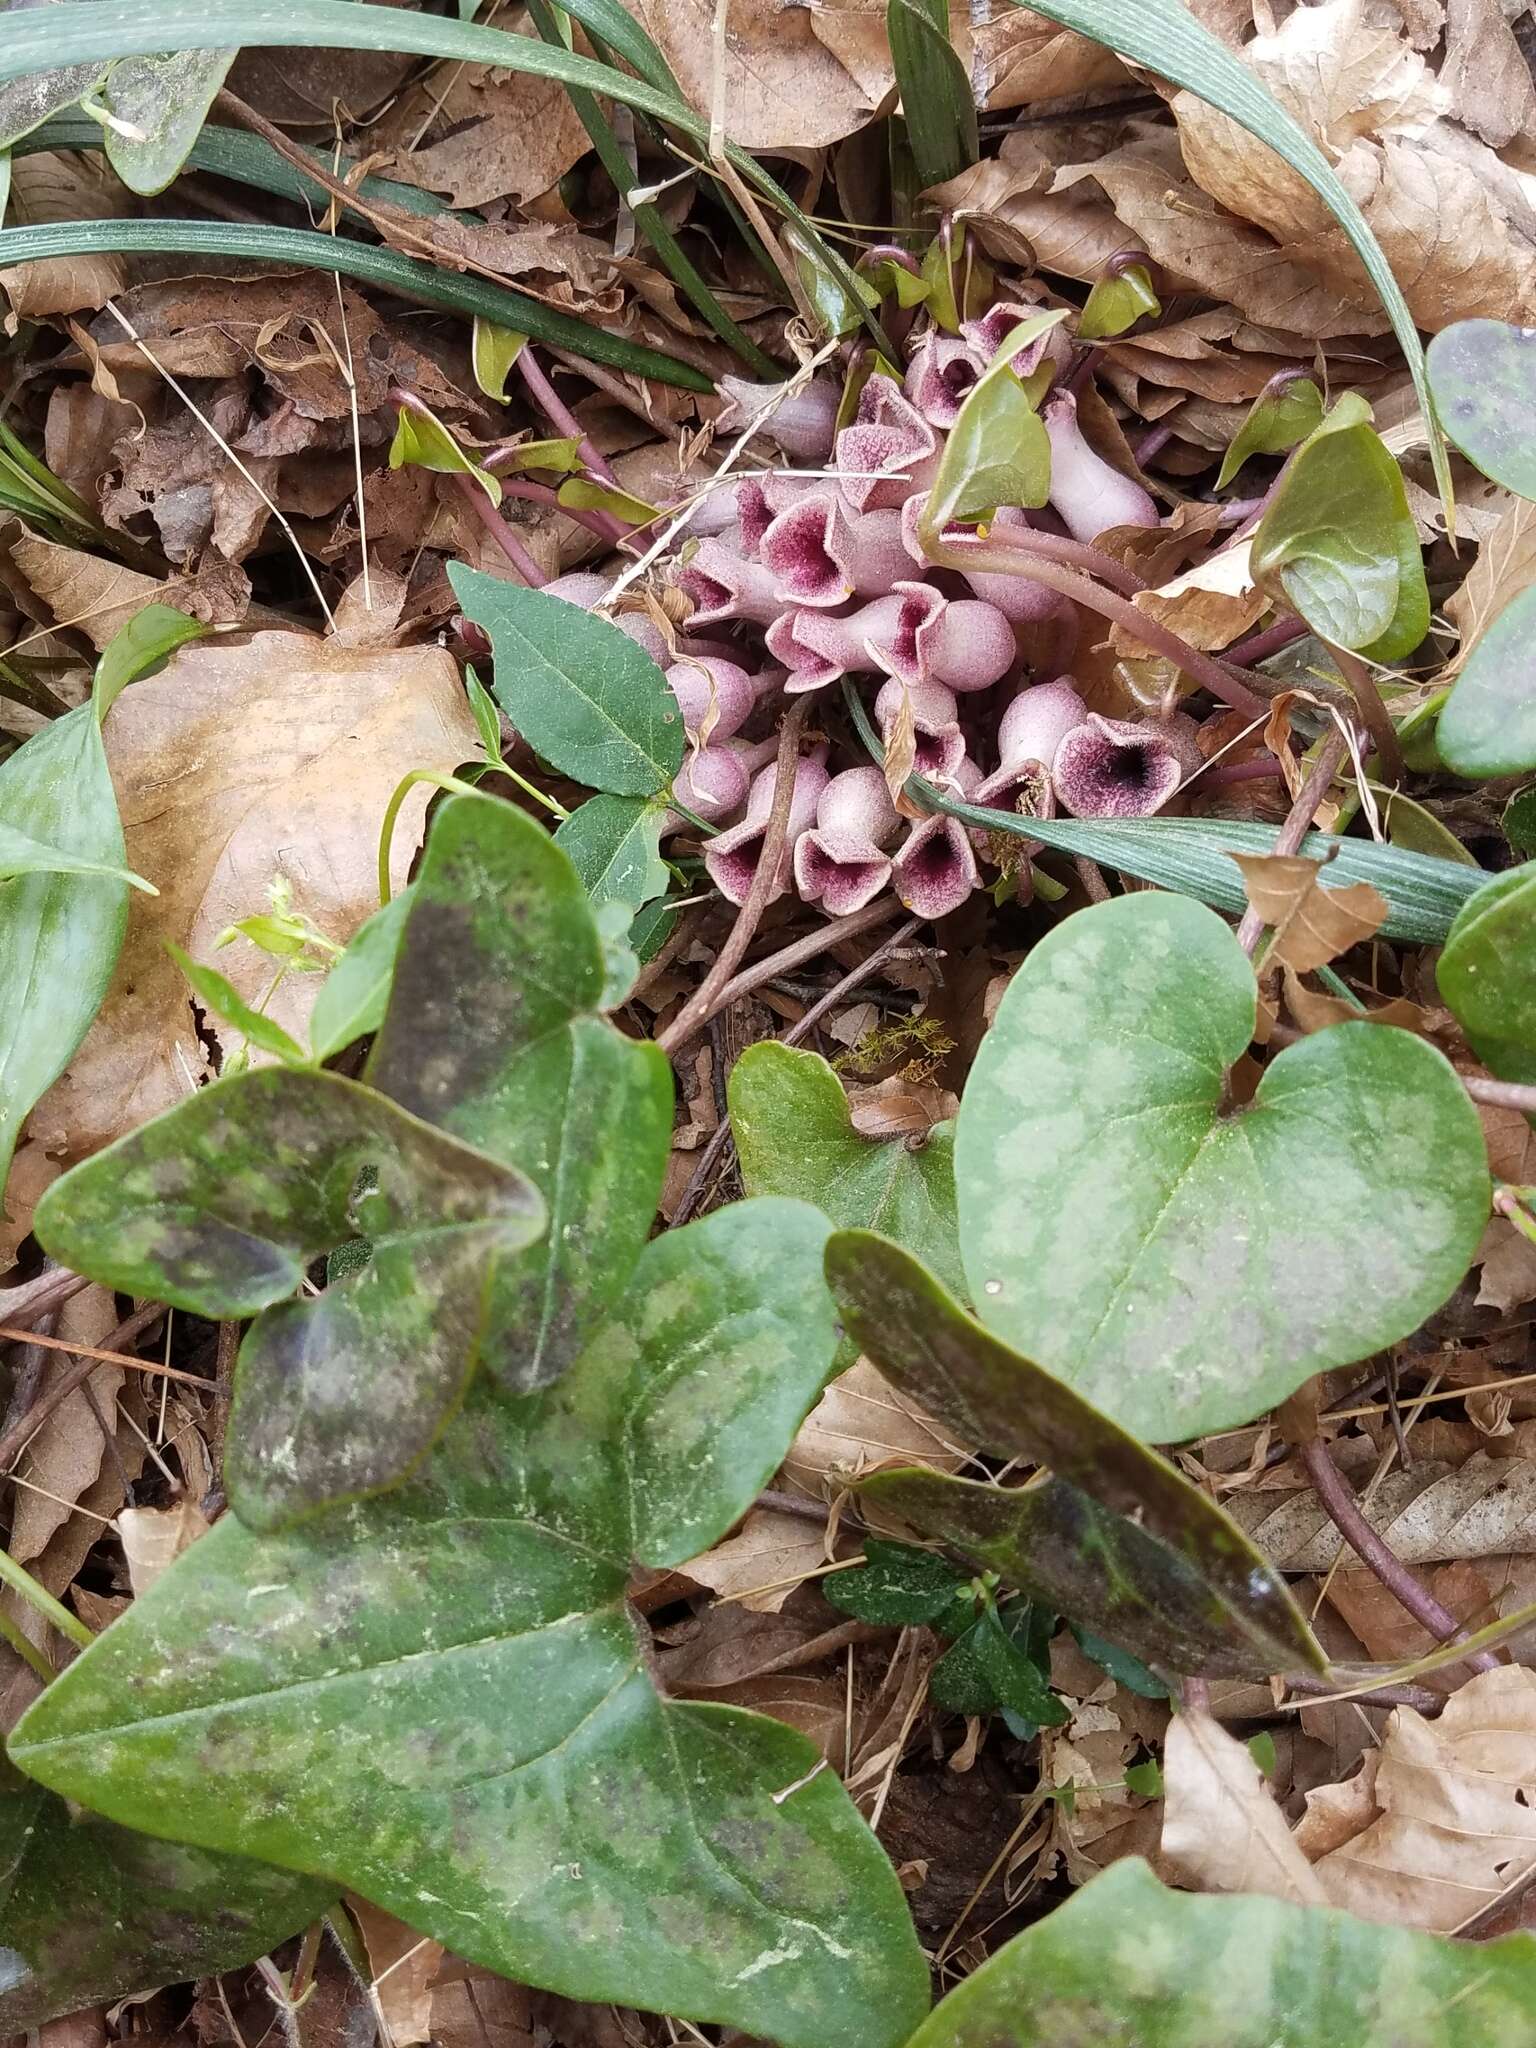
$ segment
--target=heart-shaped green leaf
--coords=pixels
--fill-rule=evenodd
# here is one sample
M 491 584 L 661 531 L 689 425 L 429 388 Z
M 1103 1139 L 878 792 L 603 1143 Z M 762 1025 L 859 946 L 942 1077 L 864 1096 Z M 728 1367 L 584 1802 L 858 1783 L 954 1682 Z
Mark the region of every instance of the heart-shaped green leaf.
M 1536 631 L 1536 586 L 1530 586 L 1511 599 L 1476 640 L 1434 728 L 1438 756 L 1453 773 L 1471 779 L 1521 774 L 1536 766 L 1536 690 L 1531 685 L 1530 650 Z
M 912 2037 L 906 2048 L 1155 2048 L 1484 2048 L 1536 2044 L 1536 1942 L 1523 1933 L 1492 1942 L 1461 1942 L 1261 1896 L 1200 1897 L 1165 1889 L 1140 1858 L 1125 1858 L 996 1953 L 948 1997 Z
M 156 195 L 174 180 L 190 153 L 238 50 L 233 48 L 177 51 L 163 56 L 126 58 L 116 63 L 108 77 L 101 97 L 119 125 L 105 129 L 105 150 L 115 172 L 131 190 L 142 195 Z
M 600 795 L 590 798 L 559 825 L 554 840 L 569 855 L 595 908 L 609 902 L 623 902 L 634 913 L 666 891 L 670 873 L 659 853 L 659 839 L 666 813 L 663 806 L 643 798 Z
M 604 943 L 580 876 L 564 852 L 531 819 L 494 798 L 454 797 L 437 815 L 412 894 L 386 1015 L 366 1070 L 371 1083 L 416 1114 L 528 1174 L 546 1198 L 550 1228 L 541 1248 L 498 1271 L 485 1359 L 514 1392 L 546 1384 L 569 1365 L 622 1293 L 654 1219 L 671 1138 L 673 1088 L 670 1065 L 656 1046 L 626 1038 L 598 1013 L 607 996 Z
M 1318 1372 L 1360 1359 L 1406 1336 L 1447 1299 L 1465 1273 L 1488 1216 L 1489 1183 L 1478 1117 L 1449 1063 L 1423 1039 L 1361 1023 L 1330 1027 L 1271 1060 L 1250 1106 L 1233 1113 L 1225 1103 L 1226 1071 L 1248 1047 L 1255 1025 L 1255 984 L 1248 960 L 1219 916 L 1187 898 L 1141 892 L 1078 912 L 1035 948 L 1013 979 L 974 1064 L 957 1123 L 956 1159 L 961 1239 L 971 1298 L 985 1322 L 1138 1436 L 1164 1442 L 1249 1421 Z
M 859 1135 L 852 1122 L 848 1100 L 834 1071 L 820 1056 L 767 1041 L 746 1050 L 736 1062 L 728 1082 L 729 1111 L 747 1193 L 797 1195 L 814 1202 L 838 1228 L 866 1228 L 881 1232 L 927 1263 L 953 1292 L 965 1292 L 955 1205 L 953 1124 L 939 1123 L 915 1149 L 906 1139 L 874 1140 Z
M 1252 542 L 1251 564 L 1255 579 L 1286 599 L 1314 631 L 1329 641 L 1379 662 L 1397 662 L 1418 647 L 1429 627 L 1430 609 L 1417 532 L 1398 465 L 1375 430 L 1360 416 L 1361 402 L 1345 400 L 1297 452 L 1278 485 Z
M 490 635 L 495 661 L 493 691 L 511 722 L 540 756 L 587 787 L 617 795 L 650 797 L 669 787 L 683 761 L 684 731 L 681 711 L 656 662 L 608 620 L 573 604 L 454 563 L 448 575 L 463 612 Z
M 1322 425 L 1323 399 L 1319 386 L 1309 377 L 1292 377 L 1276 389 L 1271 386 L 1261 392 L 1230 443 L 1217 480 L 1217 489 L 1224 489 L 1254 455 L 1287 453 Z
M 1520 1083 L 1536 1083 L 1536 866 L 1522 865 L 1490 881 L 1470 900 L 1454 922 L 1436 969 L 1440 994 L 1465 1029 L 1476 1054 L 1497 1076 Z
M 73 1815 L 62 1800 L 0 1761 L 0 1926 L 4 1931 L 4 1970 L 0 1982 L 0 2026 L 15 2035 L 87 2006 L 109 2004 L 132 1994 L 244 1965 L 261 1956 L 326 1910 L 335 1887 L 242 1858 L 162 1842 L 90 1815 Z
M 1433 337 L 1427 352 L 1427 368 L 1437 410 L 1448 438 L 1489 478 L 1528 499 L 1536 500 L 1536 331 L 1490 319 L 1455 322 Z
M 36 1703 L 12 1738 L 12 1756 L 36 1778 L 124 1823 L 335 1878 L 468 1957 L 528 1984 L 762 2033 L 789 2048 L 895 2048 L 925 2009 L 927 1977 L 894 1873 L 831 1771 L 816 1772 L 814 1746 L 786 1726 L 735 1710 L 662 1701 L 650 1678 L 643 1636 L 623 1600 L 629 1559 L 677 1563 L 718 1538 L 748 1508 L 817 1395 L 836 1337 L 819 1269 L 827 1226 L 806 1204 L 745 1202 L 648 1245 L 625 1305 L 556 1387 L 511 1401 L 480 1380 L 417 1480 L 393 1495 L 263 1538 L 226 1519 L 165 1573 Z
M 65 1262 L 113 1286 L 222 1319 L 263 1311 L 242 1344 L 225 1471 L 231 1502 L 251 1526 L 267 1529 L 340 1498 L 369 1494 L 396 1483 L 424 1456 L 461 1398 L 486 1340 L 487 1294 L 499 1267 L 542 1233 L 543 1200 L 524 1176 L 421 1122 L 370 1089 L 332 1073 L 273 1067 L 214 1084 L 65 1175 L 44 1194 L 34 1221 L 39 1240 Z M 372 1241 L 373 1259 L 348 1280 L 313 1299 L 290 1300 L 314 1258 L 360 1235 Z
M 1033 1596 L 1167 1667 L 1262 1675 L 1325 1661 L 1276 1573 L 1231 1520 L 1169 1464 L 1063 1383 L 985 1330 L 905 1251 L 870 1233 L 844 1230 L 829 1240 L 827 1277 L 849 1334 L 874 1363 L 962 1441 L 1050 1469 L 1054 1482 L 1011 1491 L 914 1471 L 879 1474 L 864 1483 L 873 1497 L 1025 1587 Z

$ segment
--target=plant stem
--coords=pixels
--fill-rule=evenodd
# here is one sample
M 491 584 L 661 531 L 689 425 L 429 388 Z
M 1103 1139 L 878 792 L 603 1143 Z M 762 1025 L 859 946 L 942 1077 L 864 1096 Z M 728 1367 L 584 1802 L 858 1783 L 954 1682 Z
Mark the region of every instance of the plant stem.
M 468 475 L 451 472 L 449 479 L 496 542 L 507 559 L 527 587 L 539 590 L 548 580 L 516 532 L 492 503 L 481 485 Z
M 1311 826 L 1314 815 L 1333 779 L 1347 749 L 1347 740 L 1341 731 L 1334 727 L 1322 742 L 1316 759 L 1277 837 L 1273 851 L 1274 856 L 1290 856 L 1296 853 Z M 1237 931 L 1238 942 L 1251 959 L 1264 929 L 1264 919 L 1252 904 L 1244 912 Z
M 1461 1078 L 1466 1091 L 1473 1100 L 1492 1106 L 1517 1110 L 1529 1116 L 1536 1116 L 1536 1086 L 1518 1084 L 1462 1074 Z
M 1398 1558 L 1366 1518 L 1351 1488 L 1333 1461 L 1325 1442 L 1319 1438 L 1296 1446 L 1298 1456 L 1319 1501 L 1348 1544 L 1410 1614 L 1441 1642 L 1454 1642 L 1467 1633 L 1461 1624 Z M 1490 1650 L 1472 1652 L 1465 1661 L 1478 1672 L 1499 1669 L 1498 1660 Z
M 51 1595 L 4 1548 L 0 1546 L 0 1582 L 10 1587 L 63 1635 L 80 1647 L 88 1647 L 95 1639 L 94 1632 Z
M 560 436 L 576 441 L 578 453 L 592 475 L 612 487 L 618 488 L 618 480 L 610 463 L 597 449 L 574 414 L 559 396 L 548 377 L 534 358 L 531 345 L 519 350 L 514 366 L 526 385 L 530 395 Z
M 4 1609 L 0 1609 L 0 1636 L 45 1684 L 51 1684 L 56 1674 L 46 1656 Z
M 697 991 L 671 1026 L 656 1041 L 670 1057 L 701 1028 L 746 951 L 770 899 L 784 849 L 798 763 L 799 736 L 809 709 L 810 698 L 803 698 L 787 712 L 780 729 L 773 800 L 766 826 L 761 853 L 748 894 L 717 958 Z
M 612 515 L 598 511 L 561 505 L 555 491 L 548 486 L 523 479 L 499 479 L 504 495 L 539 504 L 553 510 L 585 528 L 610 547 L 631 531 Z
M 889 917 L 897 906 L 894 898 L 882 898 L 860 910 L 838 920 L 827 922 L 803 937 L 741 972 L 722 989 L 715 1007 L 715 1014 L 768 983 L 785 975 L 843 941 L 860 935 Z M 865 961 L 863 971 L 867 971 L 869 963 Z
M 1304 637 L 1310 630 L 1299 617 L 1286 617 L 1255 633 L 1226 650 L 1225 658 L 1236 665 L 1251 667 Z
M 1133 596 L 1149 588 L 1145 580 L 1135 571 L 1094 546 L 1068 537 L 1021 527 L 1005 528 L 1007 544 L 1027 553 L 1077 569 L 1127 596 Z
M 1368 665 L 1355 654 L 1329 643 L 1333 657 L 1358 704 L 1360 716 L 1370 736 L 1380 763 L 1383 779 L 1395 785 L 1403 781 L 1406 769 L 1396 729 Z
M 1283 774 L 1280 765 L 1272 756 L 1238 763 L 1221 763 L 1204 773 L 1200 779 L 1202 789 L 1207 790 L 1253 781 L 1279 778 Z

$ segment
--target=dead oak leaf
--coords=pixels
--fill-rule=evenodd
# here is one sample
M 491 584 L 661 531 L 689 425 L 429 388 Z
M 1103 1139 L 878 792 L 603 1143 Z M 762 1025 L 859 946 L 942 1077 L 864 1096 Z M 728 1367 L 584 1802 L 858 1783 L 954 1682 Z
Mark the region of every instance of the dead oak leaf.
M 1390 908 L 1376 888 L 1363 881 L 1332 890 L 1322 884 L 1323 864 L 1300 855 L 1234 855 L 1251 904 L 1274 933 L 1264 957 L 1264 966 L 1287 966 L 1299 973 L 1312 972 L 1379 930 Z
M 734 142 L 749 149 L 825 147 L 856 131 L 871 118 L 875 101 L 828 45 L 831 23 L 824 20 L 820 35 L 815 24 L 822 10 L 783 6 L 779 0 L 732 0 L 724 28 L 724 129 Z M 683 96 L 695 109 L 711 110 L 715 102 L 715 0 L 628 0 L 628 9 L 650 33 L 677 78 Z M 869 19 L 861 7 L 852 26 L 863 29 Z
M 1207 1714 L 1187 1711 L 1174 1716 L 1167 1733 L 1164 1757 L 1163 1856 L 1183 1880 L 1202 1889 L 1235 1893 L 1260 1893 L 1311 1906 L 1328 1903 L 1328 1896 L 1291 1834 L 1248 1748 Z
M 826 1562 L 826 1524 L 766 1507 L 752 1509 L 739 1529 L 703 1555 L 680 1567 L 685 1575 L 721 1598 L 737 1602 L 751 1612 L 777 1613 L 796 1589 Z

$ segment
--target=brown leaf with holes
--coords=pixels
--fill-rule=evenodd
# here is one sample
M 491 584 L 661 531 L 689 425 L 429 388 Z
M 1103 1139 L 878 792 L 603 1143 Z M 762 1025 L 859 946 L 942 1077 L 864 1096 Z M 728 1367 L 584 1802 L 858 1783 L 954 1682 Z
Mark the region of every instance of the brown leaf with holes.
M 1248 1748 L 1205 1713 L 1183 1711 L 1170 1722 L 1164 1752 L 1165 1802 L 1161 1848 L 1168 1865 L 1188 1884 L 1209 1891 L 1265 1894 L 1301 1904 L 1324 1905 L 1329 1897 L 1299 1849 Z
M 818 35 L 811 9 L 783 7 L 777 0 L 732 0 L 723 41 L 725 131 L 734 142 L 749 149 L 825 147 L 863 126 L 873 112 L 874 99 L 827 44 L 840 10 L 832 6 L 827 32 Z M 650 33 L 676 76 L 684 99 L 706 114 L 714 108 L 716 67 L 715 0 L 629 0 L 629 9 Z M 860 8 L 850 21 L 866 56 L 870 47 L 867 17 Z
M 1199 649 L 1225 649 L 1261 619 L 1271 600 L 1253 581 L 1249 565 L 1249 543 L 1241 543 L 1217 553 L 1155 588 L 1135 593 L 1132 603 L 1155 622 L 1168 626 Z M 1137 640 L 1130 628 L 1115 624 L 1109 636 L 1116 652 L 1133 659 L 1149 657 L 1153 651 Z
M 1263 957 L 1264 966 L 1285 966 L 1303 974 L 1329 962 L 1381 928 L 1390 907 L 1372 884 L 1361 882 L 1330 889 L 1323 882 L 1323 864 L 1300 855 L 1231 855 L 1241 870 L 1249 901 L 1273 933 Z
M 1450 1934 L 1536 1866 L 1536 1674 L 1518 1666 L 1504 1666 L 1472 1677 L 1454 1694 L 1434 1723 L 1407 1707 L 1393 1711 L 1377 1760 L 1371 1792 L 1375 1813 L 1362 1831 L 1327 1851 L 1311 1868 L 1329 1903 L 1368 1919 Z

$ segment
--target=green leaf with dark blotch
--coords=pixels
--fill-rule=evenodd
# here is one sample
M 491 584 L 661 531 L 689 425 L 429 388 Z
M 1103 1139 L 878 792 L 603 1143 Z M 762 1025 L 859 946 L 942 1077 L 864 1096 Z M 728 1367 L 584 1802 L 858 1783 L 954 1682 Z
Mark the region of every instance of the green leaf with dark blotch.
M 126 686 L 158 670 L 177 647 L 209 634 L 208 625 L 174 608 L 156 603 L 144 606 L 114 634 L 98 660 L 94 680 L 93 693 L 98 724 Z
M 876 1140 L 863 1137 L 853 1127 L 847 1095 L 833 1070 L 821 1056 L 769 1042 L 750 1047 L 735 1063 L 728 1080 L 729 1111 L 747 1193 L 798 1195 L 815 1202 L 837 1227 L 876 1229 L 927 1263 L 953 1292 L 964 1294 L 965 1282 L 959 1247 L 954 1174 L 954 1126 L 947 1122 L 934 1127 L 923 1144 L 912 1150 L 904 1139 Z
M 961 1240 L 971 1296 L 986 1323 L 1142 1438 L 1170 1442 L 1249 1421 L 1318 1373 L 1368 1356 L 1407 1336 L 1450 1296 L 1466 1271 L 1488 1217 L 1489 1179 L 1478 1117 L 1449 1062 L 1413 1034 L 1349 1022 L 1315 1034 L 1269 1061 L 1251 1104 L 1228 1113 L 1225 1076 L 1254 1036 L 1256 991 L 1251 964 L 1221 918 L 1188 898 L 1140 892 L 1073 915 L 1031 952 L 1009 986 L 971 1072 L 957 1123 L 956 1166 Z
M 1536 585 L 1513 596 L 1477 639 L 1439 716 L 1434 739 L 1441 761 L 1455 774 L 1471 779 L 1523 774 L 1536 767 L 1536 681 L 1532 677 L 1531 648 L 1536 635 Z
M 5 1936 L 0 1981 L 0 2025 L 15 2035 L 67 2014 L 170 1984 L 229 1970 L 254 1961 L 323 1913 L 335 1888 L 249 1859 L 168 1844 L 87 1814 L 73 1815 L 62 1800 L 0 1761 L 0 1928 Z
M 929 1690 L 936 1706 L 971 1716 L 1007 1709 L 1037 1727 L 1062 1725 L 1069 1717 L 1068 1708 L 1050 1691 L 1048 1672 L 1032 1659 L 1020 1639 L 1017 1624 L 1028 1626 L 1031 1611 L 1025 1606 L 1003 1615 L 989 1602 L 968 1630 L 957 1639 L 931 1672 Z
M 1165 1889 L 1140 1858 L 1125 1858 L 997 1952 L 949 1996 L 911 2038 L 906 2048 L 1238 2048 L 1507 2048 L 1536 2048 L 1536 1940 L 1522 1932 L 1494 1941 L 1463 1942 L 1261 1896 L 1203 1897 Z
M 1476 1055 L 1500 1078 L 1526 1084 L 1536 1083 L 1536 867 L 1524 864 L 1488 882 L 1468 903 L 1453 925 L 1436 969 L 1439 993 L 1465 1029 Z
M 55 846 L 46 845 L 4 822 L 0 822 L 0 882 L 27 875 L 52 873 L 92 875 L 117 880 L 150 895 L 159 894 L 154 886 L 130 870 Z
M 309 1063 L 305 1051 L 278 1022 L 250 1006 L 221 972 L 193 961 L 182 949 L 168 942 L 165 946 L 203 1006 L 238 1029 L 252 1045 L 289 1065 L 302 1066 Z
M 392 1496 L 262 1539 L 228 1518 L 183 1557 L 41 1697 L 12 1738 L 12 1755 L 37 1778 L 122 1822 L 334 1877 L 476 1963 L 568 1995 L 735 2026 L 793 2048 L 895 2048 L 924 2011 L 928 1984 L 899 1887 L 883 1853 L 809 1741 L 783 1725 L 735 1710 L 662 1701 L 648 1673 L 648 1640 L 624 1604 L 631 1555 L 664 1566 L 707 1548 L 747 1509 L 815 1398 L 832 1356 L 835 1325 L 818 1270 L 826 1224 L 806 1204 L 741 1203 L 648 1245 L 625 1307 L 556 1387 L 511 1401 L 478 1382 L 417 1480 Z
M 820 1582 L 824 1598 L 840 1611 L 875 1625 L 910 1626 L 934 1623 L 954 1609 L 969 1580 L 935 1552 L 868 1536 L 864 1543 L 865 1566 L 829 1575 Z M 967 1596 L 965 1606 L 973 1608 Z
M 1432 338 L 1427 351 L 1428 374 L 1445 434 L 1485 476 L 1527 499 L 1536 501 L 1536 331 L 1489 318 L 1452 323 Z
M 865 1484 L 907 1515 L 912 1501 L 941 1502 L 944 1513 L 971 1517 L 995 1539 L 1014 1544 L 1014 1517 L 1044 1516 L 1046 1528 L 1070 1518 L 1115 1523 L 1115 1542 L 1167 1577 L 1179 1568 L 1207 1619 L 1206 1646 L 1224 1643 L 1251 1668 L 1256 1650 L 1268 1671 L 1324 1661 L 1281 1580 L 1233 1522 L 1167 1461 L 1138 1441 L 1073 1389 L 1001 1341 L 962 1309 L 922 1266 L 889 1241 L 865 1231 L 842 1231 L 827 1246 L 827 1275 L 846 1329 L 875 1365 L 964 1442 L 1047 1468 L 1087 1500 L 1025 1508 L 1044 1489 L 1006 1490 L 918 1473 L 878 1474 Z M 1079 1576 L 1094 1585 L 1106 1575 L 1090 1558 L 1096 1545 L 1067 1546 L 1059 1558 L 1052 1542 L 1028 1582 L 1036 1598 L 1145 1654 L 1127 1630 L 1073 1592 Z M 913 1524 L 955 1542 L 953 1531 L 931 1522 L 927 1507 Z M 1135 1607 L 1162 1598 L 1161 1586 L 1148 1595 L 1131 1587 Z M 943 1481 L 937 1489 L 925 1487 L 927 1476 Z
M 499 1272 L 486 1363 L 515 1392 L 546 1383 L 567 1367 L 620 1296 L 654 1219 L 671 1142 L 673 1087 L 670 1065 L 656 1046 L 627 1038 L 598 1013 L 606 992 L 605 946 L 582 882 L 569 858 L 536 823 L 503 802 L 479 796 L 453 798 L 437 813 L 413 891 L 389 1003 L 367 1070 L 371 1082 L 410 1110 L 527 1173 L 544 1195 L 551 1219 L 543 1246 Z
M 1153 287 L 1150 274 L 1144 265 L 1132 264 L 1113 276 L 1104 278 L 1095 283 L 1077 321 L 1076 331 L 1078 340 L 1110 339 L 1124 334 L 1141 318 L 1158 316 L 1163 309 Z
M 651 797 L 669 785 L 683 762 L 684 729 L 677 701 L 654 660 L 610 622 L 578 606 L 453 563 L 449 577 L 464 614 L 489 633 L 495 657 L 494 694 L 514 726 L 541 757 L 586 786 L 617 795 Z
M 957 177 L 977 160 L 980 153 L 975 93 L 949 35 L 949 0 L 887 0 L 886 32 L 909 141 L 920 185 L 927 188 Z
M 132 136 L 110 126 L 105 133 L 105 152 L 115 172 L 132 191 L 149 197 L 162 191 L 180 173 L 238 50 L 233 48 L 185 51 L 159 57 L 130 57 L 113 66 L 100 97 L 117 120 L 139 133 Z
M 413 897 L 409 887 L 384 905 L 362 924 L 323 981 L 311 1011 L 309 1031 L 312 1056 L 318 1063 L 330 1059 L 361 1037 L 377 1031 L 384 1018 L 405 920 Z
M 536 1239 L 546 1223 L 543 1202 L 524 1176 L 427 1125 L 367 1087 L 328 1072 L 276 1067 L 213 1084 L 70 1172 L 48 1189 L 35 1214 L 36 1235 L 58 1257 L 108 1284 L 222 1320 L 264 1309 L 241 1347 L 225 1472 L 231 1503 L 249 1525 L 267 1529 L 332 1502 L 396 1484 L 424 1455 L 459 1402 L 486 1340 L 488 1294 L 499 1268 Z M 372 1260 L 355 1278 L 312 1299 L 288 1300 L 318 1255 L 360 1235 L 372 1240 Z
M 559 824 L 554 840 L 569 856 L 595 907 L 611 901 L 626 904 L 632 913 L 666 892 L 670 872 L 659 854 L 660 833 L 666 816 L 665 806 L 643 798 L 599 795 L 590 799 Z
M 1382 664 L 1402 660 L 1421 643 L 1429 627 L 1430 607 L 1417 531 L 1398 464 L 1376 432 L 1345 401 L 1297 452 L 1278 485 L 1252 542 L 1251 564 L 1255 580 L 1289 602 L 1316 634 Z
M 1288 382 L 1280 393 L 1261 392 L 1230 443 L 1217 480 L 1217 489 L 1223 489 L 1236 477 L 1248 460 L 1257 455 L 1285 454 L 1298 445 L 1321 426 L 1324 412 L 1323 393 L 1310 377 L 1297 377 Z

